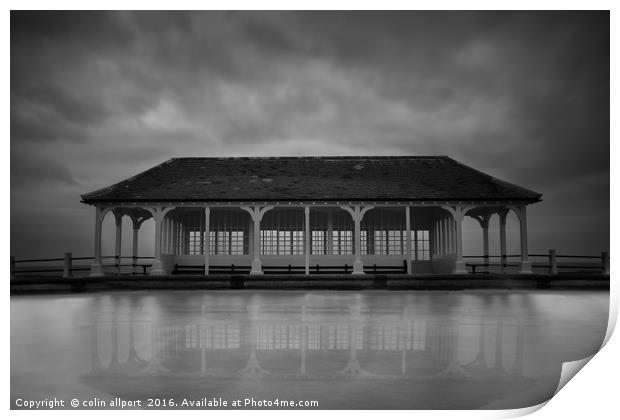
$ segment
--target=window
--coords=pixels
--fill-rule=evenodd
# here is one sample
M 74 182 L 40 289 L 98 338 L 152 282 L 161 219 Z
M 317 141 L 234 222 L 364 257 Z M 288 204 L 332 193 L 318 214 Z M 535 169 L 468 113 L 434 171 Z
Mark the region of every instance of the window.
M 403 254 L 402 249 L 403 251 L 402 243 L 403 235 L 401 230 L 389 230 L 388 233 L 388 255 L 399 255 Z
M 190 231 L 189 234 L 189 255 L 199 255 L 202 253 L 201 250 L 201 232 L 199 231 Z
M 261 230 L 261 254 L 266 255 L 277 255 L 278 247 L 277 241 L 278 239 L 277 235 L 278 231 L 276 230 Z
M 384 255 L 387 253 L 386 244 L 386 232 L 384 231 L 380 231 L 376 230 L 375 232 L 374 230 L 374 254 L 377 255 Z
M 291 255 L 291 231 L 278 231 L 278 250 L 277 255 Z
M 348 230 L 349 231 L 333 231 L 333 255 L 339 255 L 352 254 L 352 231 Z
M 209 251 L 211 255 L 215 255 L 217 247 L 216 246 L 216 232 L 212 231 L 210 231 L 209 234 Z
M 321 231 L 313 230 L 312 233 L 312 255 L 323 255 L 326 253 L 325 244 L 325 237 L 326 239 L 325 231 Z
M 429 230 L 416 230 L 415 233 L 415 242 L 416 256 L 416 260 L 421 261 L 426 261 L 430 260 L 430 247 Z
M 292 234 L 293 234 L 292 239 L 292 255 L 304 255 L 305 251 L 304 250 L 305 246 L 304 241 L 304 231 L 293 231 Z
M 230 234 L 230 255 L 243 255 L 244 251 L 244 231 L 231 231 Z
M 213 210 L 211 213 L 209 231 L 209 247 L 211 255 L 243 255 L 249 253 L 249 217 L 242 211 L 220 210 Z
M 229 232 L 225 231 L 218 231 L 217 234 L 217 248 L 218 254 L 224 254 L 224 255 L 228 253 L 229 245 L 230 243 Z
M 362 230 L 360 233 L 361 248 L 361 252 L 364 256 L 368 254 L 368 233 L 366 230 Z

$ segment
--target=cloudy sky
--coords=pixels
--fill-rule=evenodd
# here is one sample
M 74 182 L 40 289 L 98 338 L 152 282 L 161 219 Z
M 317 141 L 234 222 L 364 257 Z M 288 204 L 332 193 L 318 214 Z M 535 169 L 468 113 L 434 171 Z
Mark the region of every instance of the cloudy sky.
M 60 256 L 65 250 L 81 255 L 92 255 L 94 209 L 80 203 L 79 195 L 119 181 L 175 156 L 350 155 L 447 155 L 499 178 L 543 193 L 543 202 L 529 208 L 530 250 L 539 253 L 555 247 L 561 252 L 597 253 L 609 249 L 609 14 L 605 12 L 300 12 L 294 13 L 184 12 L 11 12 L 11 253 L 19 258 Z M 465 252 L 481 252 L 480 230 L 473 221 L 466 222 Z M 152 256 L 152 229 L 146 223 L 140 252 Z M 510 220 L 509 249 L 519 249 L 516 220 Z M 105 244 L 111 252 L 112 220 L 106 220 Z M 492 226 L 492 246 L 497 246 L 497 227 Z M 130 249 L 128 234 L 123 248 Z

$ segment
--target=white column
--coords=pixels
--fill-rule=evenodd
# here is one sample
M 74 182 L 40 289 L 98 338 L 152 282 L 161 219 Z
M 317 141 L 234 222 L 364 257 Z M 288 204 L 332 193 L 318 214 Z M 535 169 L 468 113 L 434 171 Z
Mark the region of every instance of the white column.
M 253 275 L 262 275 L 262 263 L 260 259 L 260 223 L 265 213 L 273 208 L 273 206 L 266 206 L 262 208 L 256 206 L 252 208 L 247 206 L 240 207 L 249 213 L 252 219 L 254 227 L 254 247 L 253 251 L 254 257 L 251 264 L 252 268 L 250 274 Z
M 161 207 L 163 208 L 155 208 L 151 210 L 152 215 L 155 222 L 155 229 L 154 258 L 151 269 L 151 276 L 165 275 L 167 274 L 163 267 L 161 259 L 162 249 L 162 238 L 163 226 L 166 213 L 173 209 L 172 207 L 167 208 Z
M 309 264 L 311 247 L 310 216 L 310 210 L 309 206 L 305 206 L 305 264 L 305 274 L 309 276 Z
M 135 216 L 131 216 L 132 224 L 132 270 L 133 274 L 136 274 L 137 266 L 138 248 L 139 230 L 141 222 L 139 217 Z
M 327 245 L 327 255 L 332 255 L 333 253 L 333 211 L 329 208 L 327 215 L 327 241 L 326 239 Z
M 441 251 L 442 255 L 446 255 L 448 253 L 447 250 L 447 240 L 446 223 L 446 219 L 444 218 L 440 220 L 440 229 L 441 239 L 440 237 Z
M 135 261 L 137 259 L 138 253 L 138 246 L 139 230 L 139 226 L 138 228 L 134 222 L 132 238 L 132 259 Z
M 122 218 L 123 214 L 119 211 L 115 211 L 114 214 L 116 227 L 115 242 L 115 252 L 116 270 L 116 274 L 119 275 L 121 271 L 121 255 L 122 251 L 121 247 L 122 243 Z
M 522 205 L 519 210 L 520 216 L 520 231 L 521 253 L 521 265 L 520 274 L 532 274 L 532 265 L 529 260 L 528 249 L 527 224 L 527 214 L 526 205 Z
M 103 209 L 99 207 L 95 207 L 95 226 L 94 249 L 94 257 L 93 261 L 91 265 L 90 276 L 95 277 L 102 276 L 103 274 L 101 263 L 101 235 L 102 223 L 104 215 Z
M 446 219 L 446 253 L 449 254 L 455 254 L 454 250 L 453 231 L 453 222 L 451 218 L 447 218 L 449 219 Z
M 167 225 L 166 234 L 166 253 L 171 254 L 172 252 L 172 245 L 171 247 L 172 239 L 172 220 L 168 218 L 166 218 L 166 227 Z
M 363 263 L 361 257 L 361 215 L 359 206 L 355 206 L 354 215 L 353 217 L 354 221 L 354 240 L 355 254 L 355 258 L 353 266 L 353 274 L 364 274 L 363 267 Z
M 204 258 L 205 266 L 204 275 L 207 276 L 209 275 L 210 257 L 210 207 L 206 205 L 205 210 L 205 216 L 204 245 Z
M 482 225 L 483 233 L 483 247 L 484 263 L 488 265 L 487 266 L 488 268 L 489 260 L 489 218 L 487 217 L 483 219 L 483 227 Z
M 451 221 L 451 229 L 452 235 L 451 233 L 452 239 L 451 241 L 452 245 L 452 252 L 456 252 L 457 246 L 456 242 L 457 238 L 457 225 L 456 221 Z
M 435 255 L 439 254 L 439 250 L 438 246 L 439 242 L 439 234 L 438 221 L 436 220 L 434 221 L 433 236 L 433 254 Z
M 254 223 L 251 217 L 249 221 L 248 238 L 248 255 L 254 255 Z
M 499 217 L 500 239 L 500 254 L 501 272 L 505 272 L 504 264 L 507 262 L 506 253 L 506 224 L 507 210 L 503 209 L 499 211 Z
M 354 222 L 354 237 L 355 259 L 353 265 L 353 275 L 360 275 L 364 274 L 363 267 L 363 262 L 361 258 L 361 223 L 363 216 L 367 211 L 371 210 L 375 206 L 367 206 L 363 208 L 359 206 L 349 207 L 351 206 L 341 206 L 342 209 L 348 212 L 351 216 Z
M 405 248 L 405 252 L 407 264 L 407 274 L 413 274 L 412 266 L 413 262 L 412 261 L 412 253 L 411 230 L 411 222 L 410 207 L 406 205 L 405 209 L 406 235 Z
M 262 275 L 262 264 L 260 258 L 260 222 L 262 218 L 257 215 L 253 215 L 254 229 L 254 258 L 251 265 L 251 275 Z M 258 208 L 255 209 L 258 210 Z
M 165 218 L 162 221 L 162 231 L 161 248 L 161 252 L 165 254 L 166 252 L 167 254 L 167 248 L 168 228 L 168 220 L 169 219 Z
M 467 274 L 466 267 L 463 258 L 462 235 L 462 221 L 467 210 L 467 208 L 460 206 L 444 206 L 443 209 L 447 210 L 451 215 L 454 221 L 454 222 L 450 219 L 447 220 L 448 224 L 454 226 L 455 234 L 455 268 L 453 272 L 455 274 Z
M 467 274 L 467 270 L 463 258 L 463 251 L 462 228 L 462 223 L 464 215 L 464 210 L 457 207 L 457 211 L 455 213 L 455 220 L 453 226 L 455 226 L 456 240 L 456 251 L 455 274 Z

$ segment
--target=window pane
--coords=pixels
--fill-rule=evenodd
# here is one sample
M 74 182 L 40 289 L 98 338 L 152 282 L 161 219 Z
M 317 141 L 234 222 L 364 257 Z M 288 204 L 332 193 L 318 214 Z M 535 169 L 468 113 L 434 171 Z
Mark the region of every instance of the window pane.
M 417 236 L 416 244 L 416 255 L 418 261 L 425 261 L 430 260 L 430 249 L 429 230 L 420 230 L 416 232 Z
M 374 231 L 374 254 L 377 255 L 385 255 L 386 253 L 386 242 L 385 231 Z
M 401 231 L 390 230 L 388 233 L 388 247 L 389 255 L 398 255 L 402 254 L 402 236 Z
M 325 255 L 325 236 L 326 236 L 324 231 L 318 231 L 314 230 L 316 231 L 312 231 L 312 247 L 311 247 L 313 255 Z

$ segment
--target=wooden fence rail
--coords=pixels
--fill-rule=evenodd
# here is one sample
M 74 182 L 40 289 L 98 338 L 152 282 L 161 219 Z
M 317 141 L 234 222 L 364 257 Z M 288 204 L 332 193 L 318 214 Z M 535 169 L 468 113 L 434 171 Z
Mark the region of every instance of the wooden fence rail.
M 600 271 L 604 274 L 609 274 L 610 270 L 610 260 L 608 252 L 602 252 L 599 256 L 587 255 L 576 255 L 568 254 L 558 255 L 554 249 L 550 249 L 548 254 L 528 254 L 528 258 L 547 258 L 547 264 L 543 264 L 532 262 L 532 267 L 548 269 L 548 273 L 553 275 L 558 274 L 558 269 L 569 269 L 596 270 Z M 481 263 L 466 263 L 466 266 L 471 268 L 473 274 L 481 273 L 477 270 L 479 266 L 485 268 L 494 267 L 500 267 L 503 271 L 509 267 L 518 267 L 521 265 L 517 263 L 508 264 L 508 258 L 521 258 L 520 254 L 509 254 L 505 255 L 481 255 L 477 256 L 469 255 L 462 257 L 465 259 L 476 259 L 485 261 Z M 599 260 L 601 265 L 579 265 L 578 260 L 573 264 L 562 264 L 558 265 L 558 259 L 587 260 Z M 499 258 L 501 263 L 494 263 L 486 262 L 492 258 Z
M 604 274 L 609 274 L 610 266 L 609 252 L 602 252 L 599 256 L 587 255 L 558 255 L 555 250 L 551 249 L 548 254 L 529 254 L 528 257 L 535 258 L 547 258 L 546 263 L 532 261 L 532 268 L 545 269 L 550 275 L 558 274 L 559 269 L 599 270 Z M 93 257 L 74 257 L 68 252 L 61 258 L 27 259 L 18 260 L 11 256 L 11 279 L 16 274 L 27 274 L 62 273 L 62 277 L 71 277 L 74 272 L 88 271 L 91 267 L 74 266 L 73 261 L 82 261 L 93 260 Z M 521 258 L 520 254 L 509 254 L 505 255 L 467 255 L 462 258 L 470 260 L 480 260 L 484 262 L 467 262 L 466 266 L 471 269 L 471 274 L 477 274 L 488 273 L 489 268 L 498 267 L 503 271 L 510 267 L 519 267 L 519 262 L 508 263 L 508 258 Z M 116 274 L 120 276 L 122 267 L 132 267 L 131 274 L 147 275 L 147 270 L 152 264 L 138 261 L 150 260 L 155 257 L 149 256 L 145 257 L 119 256 L 101 256 L 102 260 L 114 259 L 114 264 L 105 264 L 104 267 L 115 269 Z M 310 266 L 310 273 L 333 274 L 350 274 L 354 268 L 347 264 L 330 266 L 314 264 Z M 407 273 L 407 261 L 403 259 L 403 265 L 396 266 L 364 265 L 365 273 L 374 274 Z M 265 273 L 274 274 L 297 274 L 306 272 L 304 266 L 283 265 L 285 266 L 264 266 Z M 210 273 L 242 273 L 249 272 L 249 267 L 243 266 L 220 266 L 214 265 L 210 267 Z M 200 266 L 180 265 L 176 264 L 173 273 L 191 272 L 196 274 L 204 272 L 204 265 Z M 563 263 L 558 265 L 558 259 L 587 260 L 599 260 L 601 265 L 579 265 L 578 260 L 573 264 Z M 20 268 L 16 265 L 28 263 L 51 263 L 63 262 L 62 266 L 25 267 Z M 492 258 L 499 258 L 501 262 L 496 264 L 487 261 Z M 131 263 L 124 264 L 120 261 L 130 259 Z M 481 272 L 480 268 L 487 270 Z

